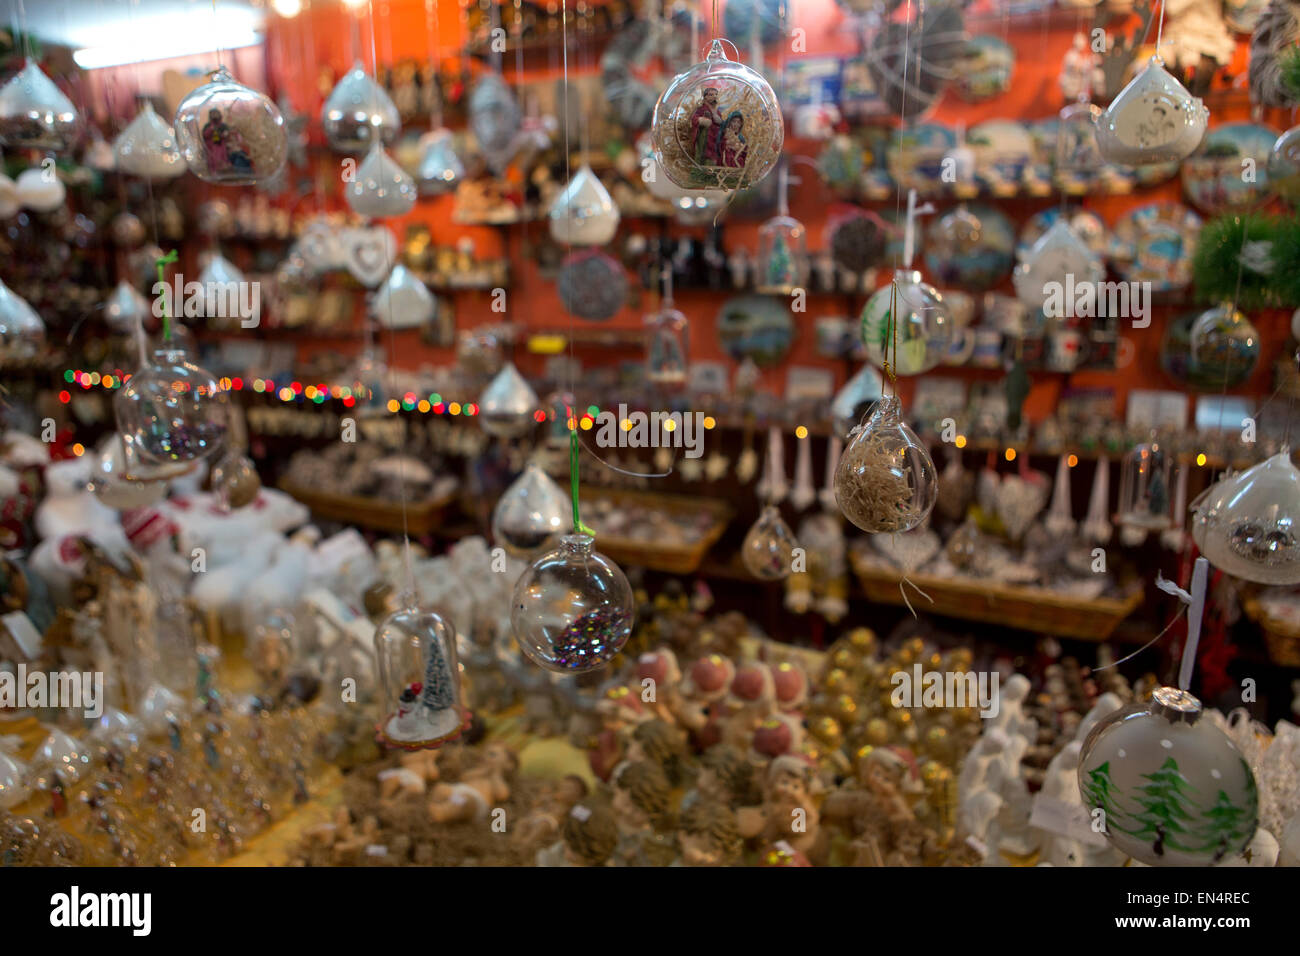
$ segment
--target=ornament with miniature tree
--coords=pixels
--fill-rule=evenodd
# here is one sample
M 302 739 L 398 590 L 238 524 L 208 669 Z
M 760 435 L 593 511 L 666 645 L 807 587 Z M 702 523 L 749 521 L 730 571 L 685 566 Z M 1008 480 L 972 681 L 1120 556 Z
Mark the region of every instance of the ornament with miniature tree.
M 409 602 L 407 607 L 392 614 L 376 628 L 374 642 L 380 688 L 381 716 L 376 739 L 385 746 L 409 750 L 432 749 L 459 736 L 469 725 L 470 715 L 462 703 L 455 628 L 447 619 L 433 610 L 419 608 Z
M 789 176 L 788 168 L 783 166 L 779 172 L 779 200 L 778 215 L 760 226 L 758 240 L 757 291 L 761 293 L 787 295 L 807 286 L 808 268 L 806 232 L 804 225 L 789 215 L 788 192 L 790 184 L 800 181 Z
M 1141 542 L 1149 531 L 1162 531 L 1172 524 L 1173 491 L 1177 480 L 1178 463 L 1165 444 L 1158 441 L 1153 434 L 1150 441 L 1138 444 L 1128 451 L 1121 462 L 1118 510 L 1115 520 L 1128 544 L 1135 545 Z
M 674 307 L 672 268 L 666 265 L 662 271 L 663 297 L 660 308 L 645 319 L 648 337 L 645 369 L 647 380 L 656 386 L 674 389 L 684 387 L 688 379 L 688 338 L 689 324 L 685 315 Z
M 236 81 L 225 67 L 221 66 L 211 76 L 208 82 L 193 90 L 179 104 L 173 123 L 179 145 L 191 172 L 204 181 L 220 185 L 247 185 L 269 181 L 285 166 L 288 153 L 288 140 L 282 114 L 266 96 Z

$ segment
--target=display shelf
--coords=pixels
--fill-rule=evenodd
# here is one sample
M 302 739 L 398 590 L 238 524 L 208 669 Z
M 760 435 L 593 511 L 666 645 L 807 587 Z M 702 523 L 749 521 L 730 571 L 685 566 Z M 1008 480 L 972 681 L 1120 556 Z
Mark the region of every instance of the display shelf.
M 712 521 L 708 528 L 694 543 L 682 545 L 656 540 L 649 541 L 622 537 L 609 533 L 598 533 L 597 543 L 599 550 L 617 563 L 640 566 L 649 570 L 681 574 L 694 573 L 699 569 L 705 556 L 726 530 L 734 512 L 729 502 L 717 499 L 666 495 L 652 492 L 592 488 L 584 490 L 581 495 L 585 501 L 606 500 L 620 505 L 645 506 L 663 512 L 686 514 L 708 513 Z
M 318 517 L 346 523 L 373 530 L 393 532 L 406 532 L 419 536 L 432 534 L 442 526 L 444 517 L 458 495 L 455 491 L 424 501 L 406 503 L 385 501 L 363 496 L 335 494 L 302 488 L 287 480 L 281 480 L 277 487 L 306 506 Z

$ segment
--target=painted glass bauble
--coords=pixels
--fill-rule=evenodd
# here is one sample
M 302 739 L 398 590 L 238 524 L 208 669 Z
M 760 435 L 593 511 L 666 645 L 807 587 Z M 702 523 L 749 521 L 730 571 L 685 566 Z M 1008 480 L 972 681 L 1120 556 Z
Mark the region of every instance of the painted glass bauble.
M 1209 112 L 1201 100 L 1193 96 L 1165 69 L 1161 60 L 1153 55 L 1145 69 L 1124 87 L 1096 121 L 1097 145 L 1103 158 L 1108 162 L 1131 166 L 1181 161 L 1191 155 L 1201 143 L 1207 128 Z
M 1271 585 L 1291 585 L 1300 583 L 1300 473 L 1292 463 L 1288 449 L 1238 474 L 1224 478 L 1201 495 L 1192 506 L 1192 538 L 1204 555 L 1216 568 L 1247 581 Z
M 896 375 L 917 375 L 935 368 L 949 352 L 955 323 L 942 295 L 922 279 L 919 271 L 900 269 L 895 274 L 895 282 L 876 291 L 863 308 L 860 333 L 869 359 L 882 370 L 890 362 Z

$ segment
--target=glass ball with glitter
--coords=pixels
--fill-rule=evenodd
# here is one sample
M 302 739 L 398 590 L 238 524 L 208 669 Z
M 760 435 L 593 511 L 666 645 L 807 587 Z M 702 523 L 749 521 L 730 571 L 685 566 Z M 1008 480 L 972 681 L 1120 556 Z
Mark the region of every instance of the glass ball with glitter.
M 514 591 L 511 616 L 513 633 L 522 652 L 532 661 L 549 670 L 561 673 L 583 673 L 606 666 L 621 650 L 631 633 L 634 618 L 632 590 L 625 576 L 616 564 L 593 549 L 593 538 L 586 534 L 564 535 L 559 547 L 538 557 L 520 577 Z
M 188 361 L 186 353 L 169 345 L 154 351 L 152 360 L 128 379 L 114 397 L 114 412 L 125 449 L 128 465 L 138 462 L 152 466 L 205 458 L 221 446 L 228 427 L 226 393 L 210 373 Z

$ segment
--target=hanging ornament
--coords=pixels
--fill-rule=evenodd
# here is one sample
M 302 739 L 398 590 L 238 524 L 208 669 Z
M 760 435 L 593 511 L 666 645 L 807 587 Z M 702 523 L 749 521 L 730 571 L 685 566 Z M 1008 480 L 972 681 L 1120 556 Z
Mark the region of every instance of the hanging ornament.
M 28 769 L 26 764 L 0 750 L 0 810 L 9 810 L 26 801 L 32 792 L 28 779 Z
M 846 440 L 868 410 L 883 397 L 883 377 L 869 365 L 863 365 L 836 394 L 830 405 L 831 418 L 834 434 L 842 440 Z
M 39 212 L 47 213 L 63 207 L 66 199 L 66 188 L 61 178 L 57 175 L 48 175 L 45 169 L 40 167 L 31 167 L 22 171 L 15 182 L 16 197 L 21 206 Z
M 82 163 L 86 166 L 99 172 L 106 173 L 114 171 L 117 163 L 116 154 L 112 145 L 106 141 L 98 128 L 92 126 L 91 140 L 84 153 Z
M 1065 217 L 1059 217 L 1033 244 L 1013 273 L 1013 283 L 1019 300 L 1034 309 L 1042 309 L 1051 317 L 1065 315 L 1065 301 L 1074 299 L 1074 289 L 1094 286 L 1105 278 L 1105 267 L 1100 257 L 1087 246 L 1071 228 Z
M 798 513 L 805 510 L 817 500 L 817 493 L 813 480 L 811 441 L 806 437 L 797 441 L 797 450 L 795 476 L 795 483 L 788 498 Z
M 798 545 L 793 533 L 775 506 L 769 504 L 764 506 L 760 516 L 746 534 L 741 551 L 742 561 L 751 574 L 762 580 L 774 581 L 786 578 L 792 572 L 793 552 Z
M 895 394 L 880 399 L 864 422 L 854 430 L 837 466 L 835 481 L 836 499 L 841 511 L 854 525 L 870 533 L 892 533 L 908 531 L 918 526 L 927 518 L 937 499 L 938 480 L 931 456 L 914 432 L 901 418 L 901 402 Z
M 787 168 L 783 166 L 779 172 L 778 215 L 759 226 L 756 292 L 768 294 L 789 295 L 807 286 L 809 265 L 805 226 L 789 215 L 788 192 L 791 179 Z
M 1192 321 L 1187 332 L 1187 361 L 1186 378 L 1189 383 L 1205 389 L 1222 389 L 1233 388 L 1245 382 L 1253 374 L 1259 359 L 1261 347 L 1259 334 L 1248 318 L 1240 311 L 1225 303 L 1206 310 Z
M 417 170 L 417 184 L 421 194 L 440 195 L 453 192 L 465 177 L 465 169 L 454 148 L 454 138 L 452 132 L 445 128 L 440 128 L 423 135 L 419 141 L 420 158 Z
M 894 275 L 894 282 L 876 291 L 864 307 L 861 318 L 861 336 L 870 360 L 883 369 L 891 357 L 893 373 L 906 376 L 920 374 L 938 366 L 951 349 L 951 339 L 955 323 L 942 295 L 932 286 L 923 281 L 919 271 L 899 268 Z
M 940 6 L 903 19 L 892 18 L 877 30 L 864 57 L 874 88 L 887 105 L 891 113 L 910 119 L 920 116 L 939 99 L 949 78 L 958 72 L 959 61 L 965 56 L 968 46 L 968 34 L 963 25 L 963 9 L 958 6 Z
M 964 290 L 985 291 L 999 284 L 1011 270 L 1014 263 L 1015 234 L 1009 220 L 998 210 L 983 206 L 971 207 L 962 204 L 933 222 L 926 232 L 924 260 L 929 274 L 946 287 L 957 287 Z
M 655 105 L 651 132 L 660 170 L 678 185 L 688 189 L 712 189 L 733 190 L 752 186 L 767 176 L 779 158 L 784 138 L 783 117 L 774 91 L 759 73 L 728 57 L 723 43 L 736 47 L 729 40 L 714 39 L 703 61 L 673 79 Z
M 148 301 L 130 283 L 123 279 L 117 284 L 104 306 L 105 321 L 114 332 L 126 334 L 133 333 L 137 327 L 148 319 L 151 310 Z
M 562 302 L 567 310 L 576 317 L 589 321 L 600 322 L 608 321 L 622 309 L 627 299 L 628 284 L 625 270 L 616 260 L 599 250 L 590 249 L 573 253 L 564 260 L 557 281 L 557 288 Z
M 1288 585 L 1300 583 L 1300 502 L 1300 473 L 1291 462 L 1289 449 L 1212 486 L 1193 508 L 1193 537 L 1199 548 L 1214 566 L 1227 573 L 1259 584 Z
M 1106 544 L 1110 539 L 1113 531 L 1109 518 L 1109 459 L 1102 455 L 1098 460 L 1087 513 L 1079 530 L 1084 538 L 1097 544 Z
M 570 504 L 561 488 L 535 462 L 530 462 L 522 473 L 501 496 L 493 512 L 492 525 L 493 541 L 513 556 L 530 558 L 555 544 L 557 537 L 571 530 L 569 510 Z
M 1281 134 L 1271 149 L 1267 165 L 1268 183 L 1275 192 L 1294 207 L 1300 207 L 1300 126 L 1296 126 Z
M 603 245 L 611 240 L 616 233 L 620 218 L 619 210 L 604 185 L 588 165 L 584 163 L 554 199 L 548 212 L 550 233 L 555 242 L 568 245 Z
M 359 59 L 336 85 L 323 105 L 321 120 L 327 140 L 333 149 L 342 153 L 360 153 L 376 145 L 392 145 L 401 131 L 400 113 L 388 93 L 366 72 Z
M 756 492 L 763 501 L 770 504 L 778 503 L 786 497 L 789 487 L 784 468 L 784 441 L 780 428 L 772 425 L 768 430 L 768 444 L 763 473 L 756 487 Z
M 37 354 L 45 342 L 45 325 L 38 315 L 23 298 L 12 292 L 4 282 L 0 279 L 0 356 L 8 357 L 29 358 Z
M 243 450 L 231 448 L 213 465 L 210 474 L 210 484 L 223 511 L 235 510 L 252 503 L 257 497 L 263 485 L 254 464 Z
M 861 210 L 853 210 L 833 216 L 827 228 L 828 244 L 834 264 L 856 276 L 880 262 L 886 251 L 887 238 L 878 218 Z
M 491 435 L 502 438 L 516 437 L 527 432 L 534 423 L 534 414 L 539 408 L 539 399 L 535 392 L 518 371 L 513 362 L 507 362 L 492 380 L 480 397 L 478 417 L 484 430 Z
M 634 618 L 632 591 L 622 571 L 611 560 L 593 550 L 593 538 L 586 534 L 564 535 L 560 547 L 540 555 L 522 574 L 514 589 L 511 617 L 513 633 L 522 652 L 534 663 L 559 673 L 581 673 L 604 667 L 619 653 L 630 635 Z
M 126 510 L 150 506 L 162 500 L 167 494 L 169 478 L 183 473 L 189 467 L 173 464 L 157 469 L 144 468 L 128 471 L 124 445 L 119 435 L 113 433 L 104 440 L 94 458 L 88 487 L 100 502 L 111 509 Z
M 397 242 L 391 231 L 381 225 L 344 230 L 341 237 L 340 250 L 342 264 L 352 276 L 369 289 L 375 287 L 390 274 L 397 252 Z
M 1143 539 L 1148 531 L 1166 529 L 1172 524 L 1171 510 L 1173 503 L 1176 463 L 1174 457 L 1156 441 L 1136 445 L 1126 453 L 1121 463 L 1119 498 L 1116 522 L 1123 529 L 1139 530 Z
M 1074 533 L 1076 525 L 1071 513 L 1070 467 L 1066 455 L 1059 457 L 1053 493 L 1047 516 L 1044 521 L 1045 528 L 1054 538 L 1065 539 Z
M 114 396 L 114 409 L 118 428 L 124 443 L 129 467 L 134 468 L 137 461 L 145 466 L 196 460 L 210 455 L 221 445 L 227 429 L 225 393 L 209 373 L 188 361 L 185 353 L 167 344 L 155 351 L 150 362 L 127 379 L 126 383 Z
M 370 314 L 384 327 L 395 329 L 406 329 L 424 326 L 432 321 L 437 312 L 437 301 L 423 281 L 399 262 L 382 285 L 370 298 Z
M 126 173 L 152 179 L 174 178 L 186 172 L 186 162 L 177 143 L 175 131 L 156 113 L 151 102 L 146 100 L 140 112 L 122 131 L 113 143 L 117 168 Z
M 1134 859 L 1149 865 L 1211 865 L 1238 854 L 1249 844 L 1257 829 L 1259 802 L 1255 778 L 1247 762 L 1229 737 L 1203 716 L 1201 701 L 1185 691 L 1163 685 L 1155 690 L 1149 700 L 1118 710 L 1099 722 L 1086 737 L 1079 759 L 1078 782 L 1086 808 L 1104 813 L 1104 835 L 1111 844 Z
M 818 501 L 825 512 L 834 512 L 837 508 L 834 487 L 834 479 L 843 447 L 841 439 L 838 435 L 832 434 L 828 441 L 824 483 L 818 494 Z
M 0 144 L 11 147 L 61 151 L 67 149 L 75 137 L 80 118 L 72 103 L 32 59 L 28 57 L 21 70 L 0 89 Z
M 512 91 L 497 72 L 489 72 L 478 81 L 468 98 L 468 111 L 469 125 L 484 157 L 494 172 L 501 173 L 509 163 L 514 153 L 516 138 L 522 124 L 522 114 Z
M 462 703 L 456 632 L 451 623 L 434 611 L 409 607 L 392 613 L 375 630 L 374 641 L 381 695 L 381 719 L 377 729 L 377 740 L 386 746 L 410 750 L 431 749 L 459 736 L 469 726 L 470 715 Z
M 223 65 L 212 74 L 210 80 L 189 93 L 180 103 L 173 123 L 182 152 L 192 173 L 204 181 L 222 185 L 247 185 L 267 181 L 279 173 L 287 158 L 288 140 L 282 115 L 268 97 L 237 82 Z
M 387 383 L 389 379 L 387 367 L 381 355 L 372 347 L 366 346 L 358 357 L 356 361 L 344 375 L 346 393 L 356 401 L 354 407 L 359 414 L 368 416 L 381 414 L 386 411 L 387 399 Z
M 1141 166 L 1165 162 L 1180 162 L 1194 152 L 1205 135 L 1209 113 L 1201 99 L 1193 97 L 1165 68 L 1161 59 L 1153 54 L 1146 68 L 1124 87 L 1097 120 L 1097 146 L 1106 162 L 1132 166 Z
M 648 334 L 646 362 L 646 376 L 648 381 L 662 388 L 673 389 L 685 386 L 688 380 L 688 321 L 684 314 L 674 308 L 672 289 L 673 278 L 671 266 L 663 268 L 664 295 L 661 308 L 644 319 Z
M 413 180 L 386 152 L 381 146 L 375 145 L 357 169 L 354 180 L 345 187 L 345 198 L 350 208 L 361 217 L 372 219 L 406 215 L 413 207 L 417 197 L 417 191 Z

